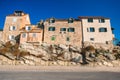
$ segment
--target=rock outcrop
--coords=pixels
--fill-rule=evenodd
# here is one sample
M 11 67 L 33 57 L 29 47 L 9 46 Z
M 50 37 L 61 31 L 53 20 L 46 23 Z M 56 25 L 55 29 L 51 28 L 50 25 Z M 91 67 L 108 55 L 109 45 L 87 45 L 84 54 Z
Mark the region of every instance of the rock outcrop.
M 8 44 L 8 42 L 6 47 L 6 44 L 0 43 L 1 48 L 0 49 L 0 64 L 3 65 L 33 65 L 31 66 L 40 65 L 49 66 L 53 65 L 55 66 L 59 65 L 64 66 L 69 66 L 82 65 L 84 60 L 89 64 L 86 65 L 91 66 L 110 66 L 108 67 L 120 66 L 120 47 L 116 47 L 116 46 L 111 50 L 101 48 L 97 48 L 90 45 L 85 47 L 81 49 L 80 47 L 72 46 L 67 46 L 62 44 L 56 45 L 50 45 L 45 43 L 36 45 L 28 43 L 26 43 L 19 45 L 14 44 L 16 43 Z

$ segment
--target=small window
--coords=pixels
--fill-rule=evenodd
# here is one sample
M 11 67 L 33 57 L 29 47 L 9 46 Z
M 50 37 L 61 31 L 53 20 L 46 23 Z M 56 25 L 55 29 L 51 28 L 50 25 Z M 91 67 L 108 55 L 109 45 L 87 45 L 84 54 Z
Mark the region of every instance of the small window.
M 14 35 L 9 35 L 8 39 L 9 37 L 9 40 L 14 40 L 15 39 Z
M 55 19 L 53 18 L 52 17 L 49 21 L 49 23 L 55 23 Z
M 105 19 L 99 19 L 99 23 L 105 23 Z
M 55 40 L 55 36 L 52 36 L 51 39 L 53 42 Z
M 94 41 L 94 38 L 90 38 L 90 41 Z
M 17 18 L 13 18 L 13 22 L 16 22 L 17 20 Z
M 73 18 L 69 18 L 68 21 L 68 23 L 73 23 L 74 19 L 73 21 Z
M 93 18 L 88 18 L 88 22 L 93 22 Z
M 31 30 L 31 27 L 30 26 L 26 26 L 26 30 Z
M 68 32 L 75 32 L 75 29 L 73 28 L 68 28 Z
M 55 27 L 49 27 L 48 31 L 55 31 Z
M 60 28 L 60 31 L 66 31 L 66 28 Z
M 33 33 L 33 37 L 36 37 L 36 33 Z
M 107 28 L 99 28 L 99 32 L 107 32 Z
M 26 37 L 26 33 L 23 33 L 22 36 L 22 38 L 25 38 Z
M 66 41 L 70 41 L 70 38 L 68 37 L 67 36 Z
M 89 27 L 91 28 L 87 28 L 87 32 L 95 32 L 95 31 L 94 27 Z
M 14 26 L 10 26 L 10 31 L 12 31 L 16 30 L 16 27 Z

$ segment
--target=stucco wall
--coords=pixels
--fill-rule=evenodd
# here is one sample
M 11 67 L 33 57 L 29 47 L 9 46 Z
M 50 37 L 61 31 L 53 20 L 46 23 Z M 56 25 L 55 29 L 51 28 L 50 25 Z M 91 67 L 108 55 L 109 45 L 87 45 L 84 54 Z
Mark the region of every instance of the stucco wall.
M 106 41 L 111 41 L 113 37 L 113 35 L 111 29 L 110 20 L 109 19 L 105 19 L 105 23 L 99 23 L 98 19 L 95 19 L 94 18 L 93 23 L 89 23 L 88 24 L 87 19 L 82 19 L 83 31 L 84 35 L 83 33 L 84 37 L 84 41 L 86 41 L 96 43 L 106 43 Z M 95 32 L 87 32 L 87 28 L 89 28 L 90 27 L 94 27 L 95 28 Z M 99 28 L 101 27 L 103 27 L 107 28 L 107 32 L 99 32 Z M 94 38 L 94 41 L 91 41 L 90 38 Z

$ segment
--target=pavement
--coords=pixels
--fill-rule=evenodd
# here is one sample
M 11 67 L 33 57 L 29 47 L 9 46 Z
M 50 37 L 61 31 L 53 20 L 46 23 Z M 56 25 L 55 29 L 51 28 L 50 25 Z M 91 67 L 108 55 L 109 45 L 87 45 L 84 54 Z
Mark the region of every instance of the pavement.
M 120 72 L 25 72 L 27 71 L 23 72 L 25 71 L 21 72 L 12 72 L 6 71 L 8 72 L 0 72 L 0 80 L 120 80 Z
M 25 66 L 6 65 L 0 65 L 0 80 L 120 80 L 120 68 L 118 67 L 106 67 L 104 66 L 100 67 L 96 67 L 80 66 L 29 66 L 23 65 Z
M 24 71 L 29 72 L 33 71 L 34 72 L 92 72 L 90 71 L 98 72 L 102 71 L 115 72 L 120 72 L 120 67 L 105 67 L 107 66 L 96 67 L 82 66 L 35 66 L 21 65 L 0 65 L 0 71 L 4 71 L 3 72 L 5 71 L 20 72 Z

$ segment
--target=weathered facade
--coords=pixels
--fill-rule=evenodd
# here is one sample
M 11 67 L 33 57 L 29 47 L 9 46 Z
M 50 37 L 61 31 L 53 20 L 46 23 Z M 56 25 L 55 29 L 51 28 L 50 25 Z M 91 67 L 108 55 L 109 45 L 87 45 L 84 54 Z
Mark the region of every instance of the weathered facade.
M 58 44 L 71 45 L 80 46 L 82 41 L 82 36 L 81 27 L 81 23 L 79 19 L 75 19 L 71 18 L 67 19 L 57 19 L 51 18 L 49 19 L 44 22 L 44 41 L 45 43 L 54 44 Z
M 110 19 L 109 18 L 101 17 L 79 17 L 79 19 L 80 19 L 82 24 L 81 25 L 83 32 L 82 30 L 83 34 L 83 42 L 87 42 L 98 43 L 108 43 L 112 41 L 114 37 L 114 34 L 113 36 L 111 28 Z
M 92 43 L 107 44 L 111 43 L 114 37 L 114 36 L 112 33 L 111 27 L 110 20 L 109 18 L 101 17 L 88 17 L 82 16 L 84 17 L 78 17 L 78 19 L 68 18 L 70 19 L 62 19 L 50 18 L 45 21 L 46 22 L 41 21 L 38 25 L 31 25 L 30 22 L 29 15 L 24 13 L 21 11 L 15 11 L 14 14 L 10 15 L 9 14 L 6 18 L 3 32 L 0 33 L 2 38 L 1 40 L 5 41 L 6 42 L 11 40 L 15 40 L 15 39 L 20 41 L 20 43 L 26 43 L 24 42 L 31 43 L 40 43 L 57 44 L 55 45 L 62 44 L 67 45 L 80 46 L 84 46 L 84 43 Z M 20 39 L 20 40 L 18 39 L 19 37 Z
M 20 30 L 20 29 L 26 25 L 26 24 L 30 24 L 30 22 L 29 15 L 24 13 L 25 12 L 19 11 L 15 11 L 14 14 L 13 14 L 6 16 L 5 25 L 4 23 L 3 37 L 3 41 L 8 42 L 6 41 L 15 40 L 17 38 L 19 38 Z
M 21 45 L 22 43 L 26 43 L 27 42 L 28 43 L 41 44 L 43 39 L 42 40 L 43 36 L 43 31 L 40 27 L 39 29 L 36 25 L 27 25 L 19 31 L 21 31 L 20 40 Z

